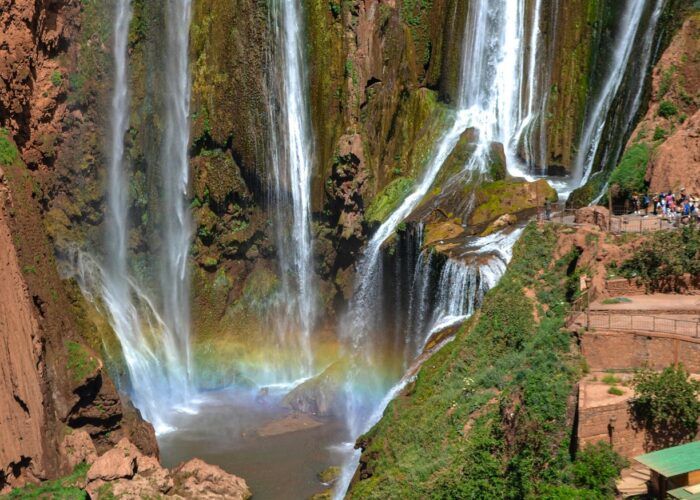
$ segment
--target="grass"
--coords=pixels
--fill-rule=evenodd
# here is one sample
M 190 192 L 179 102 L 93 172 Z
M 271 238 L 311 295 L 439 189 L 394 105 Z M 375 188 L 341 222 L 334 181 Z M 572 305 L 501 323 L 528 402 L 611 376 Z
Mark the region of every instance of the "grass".
M 37 485 L 30 484 L 20 488 L 16 488 L 5 498 L 14 499 L 27 499 L 82 500 L 88 498 L 87 493 L 77 486 L 85 480 L 89 465 L 84 462 L 77 465 L 70 475 L 51 481 L 47 481 Z
M 621 383 L 621 379 L 617 378 L 614 374 L 610 373 L 606 373 L 601 380 L 604 384 L 613 386 L 617 384 Z
M 68 341 L 66 344 L 68 355 L 68 360 L 67 367 L 73 381 L 80 382 L 95 371 L 98 365 L 96 360 L 90 353 L 84 345 L 74 341 Z
M 607 392 L 612 395 L 618 396 L 622 396 L 624 393 L 621 389 L 615 386 L 613 386 L 609 388 Z
M 608 298 L 603 300 L 602 303 L 606 305 L 620 304 L 623 303 L 631 303 L 632 301 L 631 299 L 624 297 L 615 297 L 613 298 Z

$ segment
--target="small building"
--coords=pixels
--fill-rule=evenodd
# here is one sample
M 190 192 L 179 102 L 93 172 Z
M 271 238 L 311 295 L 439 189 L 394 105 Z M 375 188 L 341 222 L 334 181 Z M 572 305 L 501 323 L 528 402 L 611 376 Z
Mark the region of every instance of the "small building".
M 635 457 L 637 461 L 648 467 L 651 471 L 651 477 L 650 492 L 661 499 L 668 498 L 687 499 L 691 498 L 700 500 L 700 440 L 688 444 L 672 447 Z

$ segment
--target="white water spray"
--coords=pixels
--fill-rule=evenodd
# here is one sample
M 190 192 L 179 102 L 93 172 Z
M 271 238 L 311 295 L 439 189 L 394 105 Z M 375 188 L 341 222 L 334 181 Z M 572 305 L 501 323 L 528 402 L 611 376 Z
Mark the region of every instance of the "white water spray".
M 316 318 L 315 303 L 316 299 L 313 266 L 313 250 L 311 230 L 311 181 L 314 152 L 307 93 L 302 14 L 298 2 L 291 0 L 275 0 L 271 6 L 271 20 L 275 38 L 275 49 L 272 65 L 275 70 L 272 75 L 271 87 L 276 90 L 273 96 L 279 102 L 279 106 L 270 105 L 270 114 L 272 145 L 272 163 L 274 170 L 275 205 L 278 258 L 280 266 L 282 287 L 280 300 L 284 302 L 283 311 L 277 314 L 277 326 L 280 344 L 297 349 L 300 357 L 300 366 L 291 374 L 292 378 L 311 375 L 313 367 L 313 354 L 311 344 L 311 334 Z

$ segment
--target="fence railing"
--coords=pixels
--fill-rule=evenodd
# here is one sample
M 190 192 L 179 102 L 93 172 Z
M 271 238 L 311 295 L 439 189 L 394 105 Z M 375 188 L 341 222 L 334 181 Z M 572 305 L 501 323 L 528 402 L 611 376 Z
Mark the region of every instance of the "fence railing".
M 635 232 L 656 231 L 664 229 L 671 229 L 677 226 L 660 217 L 640 218 L 633 218 L 622 216 L 612 216 L 610 222 L 610 231 L 614 233 Z
M 588 320 L 590 297 L 589 289 L 583 291 L 579 297 L 572 303 L 566 323 L 568 328 L 584 315 L 584 327 L 588 329 Z
M 649 315 L 631 314 L 627 314 L 617 311 L 597 311 L 587 313 L 587 318 L 588 328 L 615 330 L 622 330 L 640 332 L 649 332 L 666 333 L 686 336 L 700 338 L 700 321 L 694 320 L 685 320 Z

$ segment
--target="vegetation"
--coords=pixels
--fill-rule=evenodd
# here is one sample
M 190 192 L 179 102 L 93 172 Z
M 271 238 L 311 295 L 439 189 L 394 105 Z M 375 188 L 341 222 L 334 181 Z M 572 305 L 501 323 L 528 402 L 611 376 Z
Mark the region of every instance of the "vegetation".
M 580 452 L 572 468 L 574 479 L 574 483 L 579 487 L 592 492 L 599 492 L 608 497 L 613 497 L 615 494 L 615 480 L 619 476 L 622 469 L 627 466 L 626 460 L 613 451 L 610 445 L 603 442 L 593 445 L 589 445 Z
M 10 140 L 8 131 L 4 128 L 0 128 L 0 165 L 9 166 L 13 164 L 17 160 L 18 156 L 18 152 L 16 147 L 14 143 Z
M 620 266 L 621 274 L 628 278 L 634 278 L 651 290 L 664 289 L 677 290 L 685 273 L 694 276 L 700 275 L 700 229 L 694 226 L 689 225 L 684 227 L 679 231 L 658 231 L 649 237 L 649 241 Z
M 71 474 L 65 477 L 52 481 L 47 481 L 37 485 L 29 484 L 21 488 L 16 488 L 6 497 L 10 499 L 45 499 L 49 498 L 57 500 L 82 500 L 88 498 L 86 492 L 80 489 L 79 485 L 84 482 L 89 466 L 86 462 L 77 465 Z
M 665 118 L 669 118 L 678 114 L 678 108 L 673 102 L 669 101 L 662 101 L 659 107 L 658 115 Z
M 382 420 L 359 441 L 364 447 L 361 469 L 363 479 L 354 484 L 348 495 L 352 498 L 602 498 L 610 496 L 612 480 L 619 473 L 620 459 L 608 449 L 601 447 L 583 450 L 574 460 L 569 452 L 571 421 L 566 418 L 570 397 L 582 366 L 570 350 L 570 336 L 562 329 L 568 308 L 566 300 L 567 271 L 575 267 L 578 254 L 574 251 L 556 261 L 552 258 L 558 239 L 556 226 L 539 229 L 530 224 L 514 249 L 513 259 L 500 283 L 487 294 L 481 312 L 458 333 L 457 338 L 425 363 L 414 382 L 387 409 Z
M 414 178 L 399 177 L 387 185 L 372 201 L 365 213 L 365 218 L 370 222 L 383 222 L 399 205 L 412 191 L 415 184 Z
M 645 176 L 650 156 L 650 149 L 648 145 L 644 143 L 639 143 L 630 147 L 625 153 L 619 164 L 612 172 L 610 178 L 610 184 L 612 193 L 614 197 L 623 197 L 627 198 L 636 192 L 643 192 L 646 188 Z
M 674 433 L 670 437 L 672 442 L 682 442 L 695 436 L 698 428 L 698 420 L 700 416 L 700 381 L 689 379 L 690 375 L 683 365 L 679 364 L 668 367 L 661 372 L 657 372 L 647 369 L 639 371 L 633 380 L 633 385 L 635 389 L 635 396 L 631 403 L 636 419 L 646 428 L 657 434 L 663 434 Z
M 68 355 L 68 360 L 67 367 L 72 379 L 77 382 L 81 381 L 94 372 L 97 368 L 97 361 L 89 352 L 86 347 L 75 341 L 68 341 L 66 344 Z
M 618 396 L 622 396 L 624 393 L 621 389 L 615 386 L 611 387 L 610 387 L 607 392 L 612 395 Z

